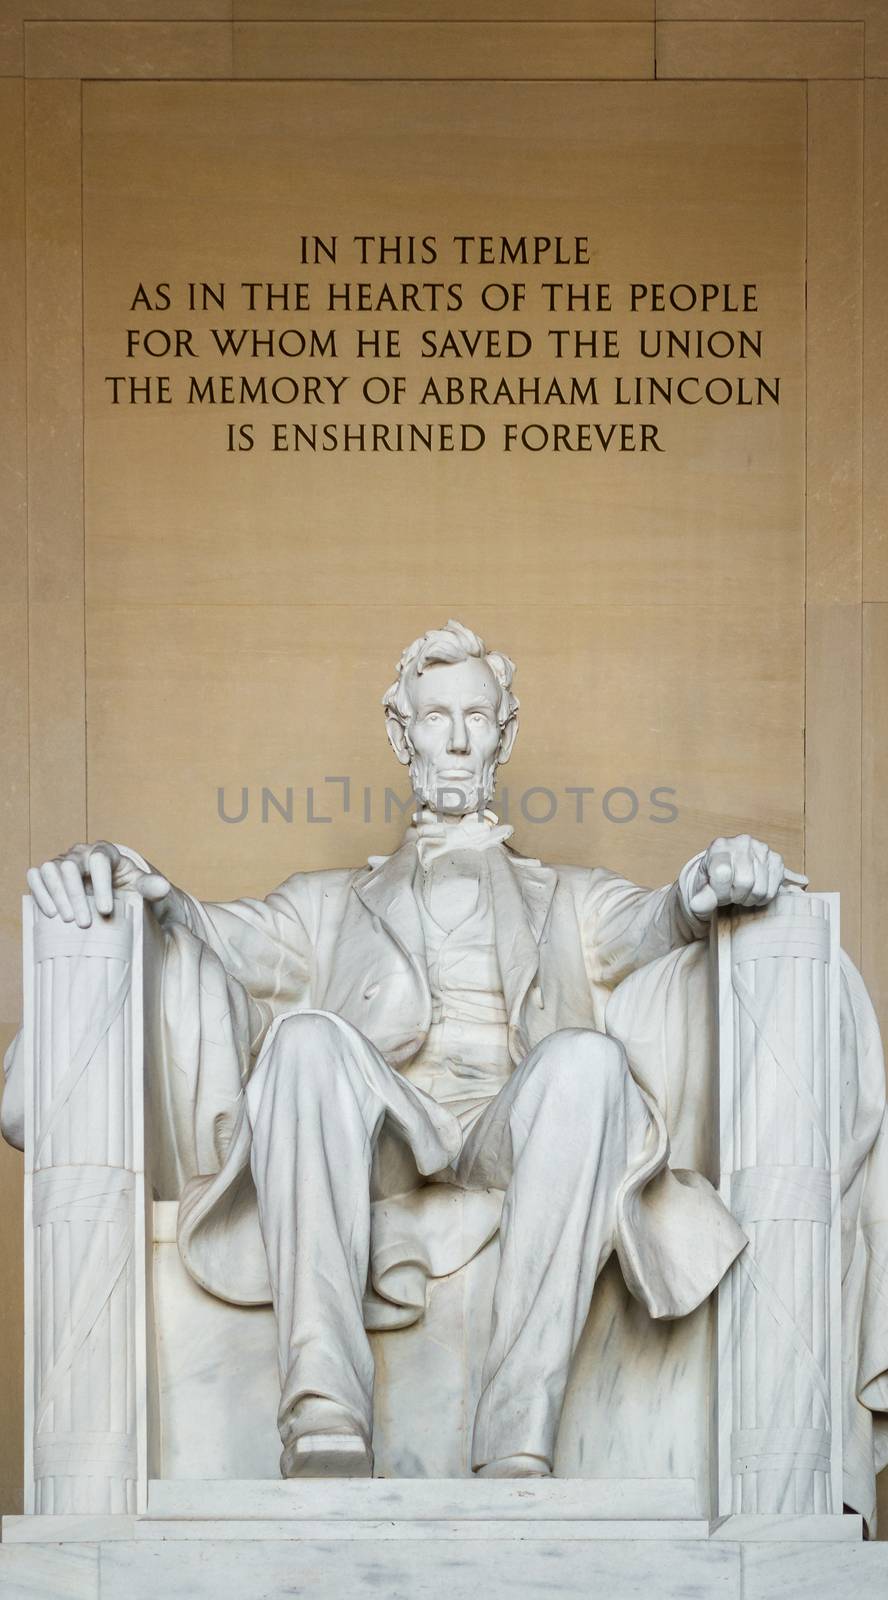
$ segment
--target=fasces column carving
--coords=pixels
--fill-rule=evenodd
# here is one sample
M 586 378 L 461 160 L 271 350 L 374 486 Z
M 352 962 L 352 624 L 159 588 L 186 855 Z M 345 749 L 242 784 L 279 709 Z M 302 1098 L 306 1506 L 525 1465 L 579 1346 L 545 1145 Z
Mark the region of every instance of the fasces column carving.
M 719 1288 L 717 1508 L 720 1513 L 842 1513 L 840 1366 L 841 1324 L 839 1150 L 839 959 L 838 896 L 784 891 L 765 910 L 721 912 L 713 937 L 718 979 L 721 1194 L 751 1241 Z
M 145 1480 L 145 1263 L 142 1059 L 142 900 L 136 895 L 117 896 L 113 917 L 97 918 L 87 930 L 43 915 L 29 898 L 25 900 L 26 1222 L 26 1510 L 38 1513 L 123 1513 L 137 1510 L 137 1482 Z

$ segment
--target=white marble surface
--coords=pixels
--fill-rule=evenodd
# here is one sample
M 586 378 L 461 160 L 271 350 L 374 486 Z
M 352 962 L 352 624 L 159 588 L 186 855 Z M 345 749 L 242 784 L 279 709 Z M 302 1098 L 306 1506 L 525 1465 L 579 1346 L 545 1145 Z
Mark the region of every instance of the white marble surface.
M 6 1544 L 5 1539 L 0 1545 L 0 1594 L 4 1600 L 99 1600 L 99 1547 L 95 1544 L 58 1544 L 26 1545 Z
M 740 1515 L 712 1522 L 683 1515 L 674 1486 L 662 1485 L 658 1518 L 640 1518 L 635 1505 L 655 1503 L 649 1485 L 616 1482 L 584 1483 L 582 1497 L 575 1492 L 555 1497 L 538 1496 L 535 1504 L 523 1505 L 521 1485 L 498 1484 L 497 1488 L 514 1490 L 473 1504 L 462 1482 L 409 1488 L 403 1495 L 389 1492 L 398 1486 L 382 1486 L 381 1493 L 352 1493 L 352 1484 L 343 1482 L 326 1498 L 319 1492 L 324 1484 L 308 1484 L 308 1493 L 294 1493 L 300 1484 L 153 1484 L 152 1509 L 142 1515 L 9 1516 L 2 1519 L 3 1544 L 86 1543 L 159 1539 L 218 1540 L 442 1539 L 475 1540 L 556 1539 L 568 1541 L 707 1540 L 733 1544 L 810 1543 L 827 1546 L 862 1544 L 862 1519 L 855 1516 Z
M 831 1600 L 884 1600 L 888 1590 L 888 1542 L 826 1547 L 813 1544 L 748 1545 L 742 1551 L 743 1600 Z
M 694 1183 L 679 1182 L 670 1167 L 666 1112 L 684 1092 L 681 1065 L 643 1097 L 633 1047 L 605 1029 L 613 1002 L 638 977 L 655 973 L 638 1019 L 680 1063 L 709 1013 L 699 988 L 667 1035 L 659 983 L 673 993 L 677 962 L 695 954 L 716 907 L 739 905 L 737 938 L 802 966 L 807 950 L 785 942 L 782 857 L 749 836 L 717 840 L 662 890 L 644 890 L 597 867 L 549 867 L 513 852 L 486 804 L 518 730 L 511 663 L 457 623 L 409 645 L 384 701 L 388 736 L 412 781 L 419 809 L 399 851 L 364 868 L 292 875 L 268 900 L 201 905 L 127 849 L 79 845 L 28 875 L 44 944 L 106 966 L 115 920 L 154 905 L 144 925 L 164 929 L 164 992 L 150 998 L 163 1014 L 163 1057 L 147 1061 L 153 1141 L 151 1179 L 165 1197 L 181 1193 L 177 1252 L 166 1216 L 154 1264 L 155 1313 L 141 1303 L 140 1084 L 108 1064 L 142 1065 L 138 983 L 115 1050 L 101 1031 L 89 1098 L 70 1125 L 84 1143 L 52 1141 L 53 1166 L 122 1170 L 137 1180 L 130 1253 L 115 1315 L 113 1256 L 101 1264 L 111 1285 L 88 1329 L 102 1367 L 54 1406 L 59 1438 L 37 1440 L 47 1479 L 84 1480 L 37 1503 L 46 1510 L 131 1508 L 149 1476 L 275 1479 L 278 1469 L 275 1411 L 287 1446 L 303 1432 L 305 1396 L 325 1397 L 339 1412 L 324 1424 L 374 1438 L 377 1474 L 394 1481 L 468 1477 L 473 1467 L 553 1462 L 560 1483 L 637 1480 L 622 1513 L 642 1516 L 673 1494 L 686 1516 L 709 1509 L 709 1311 L 697 1309 L 747 1241 L 692 1159 Z M 823 1455 L 838 1489 L 840 1429 L 832 1429 L 839 1309 L 828 1241 L 808 1239 L 789 1261 L 771 1245 L 835 1221 L 787 1209 L 797 1193 L 810 1209 L 824 1185 L 807 1181 L 809 1128 L 801 1118 L 788 1155 L 780 1143 L 800 1093 L 772 1049 L 754 1089 L 761 1138 L 724 1165 L 744 1179 L 742 1215 L 765 1239 L 749 1318 L 729 1314 L 720 1428 L 735 1509 L 825 1509 Z M 782 1018 L 818 1065 L 807 1099 L 825 1102 L 837 1008 L 814 999 L 809 1015 L 796 996 Z M 51 1033 L 92 1028 L 108 984 L 51 990 Z M 769 1272 L 793 1282 L 799 1339 L 778 1352 L 762 1285 Z M 60 1087 L 33 1067 L 49 1034 L 33 1025 L 43 1002 L 31 1011 L 31 1146 Z M 59 1327 L 29 1338 L 29 1360 L 55 1385 Z M 98 1463 L 89 1464 L 90 1408 L 104 1416 Z M 46 1305 L 76 1323 L 62 1275 Z M 599 1268 L 614 1243 L 627 1293 L 612 1262 L 588 1312 Z M 836 1153 L 831 1144 L 816 1176 L 836 1188 Z M 150 1388 L 146 1343 L 157 1339 L 157 1393 Z M 111 1487 L 100 1504 L 84 1498 L 103 1477 Z M 30 1302 L 40 1310 L 40 1270 L 31 1272 Z M 769 1186 L 760 1173 L 784 1168 L 794 1176 Z M 741 1144 L 753 1119 L 743 1105 Z M 77 1278 L 77 1250 L 64 1263 Z
M 698 1381 L 707 1367 L 712 1314 L 708 1304 L 686 1319 L 656 1323 L 627 1291 L 615 1261 L 602 1274 L 574 1363 L 558 1436 L 555 1473 L 563 1479 L 628 1480 L 632 1483 L 631 1515 L 694 1517 L 706 1511 L 709 1415 L 707 1384 Z M 177 1205 L 172 1201 L 154 1204 L 154 1257 L 161 1448 L 158 1475 L 166 1479 L 247 1478 L 277 1480 L 279 1443 L 273 1419 L 277 1398 L 274 1319 L 269 1307 L 235 1308 L 199 1289 L 184 1268 L 175 1244 Z M 495 1239 L 463 1271 L 430 1282 L 424 1320 L 393 1335 L 385 1332 L 369 1336 L 376 1363 L 374 1443 L 378 1477 L 444 1479 L 468 1475 L 472 1421 L 480 1385 L 499 1250 Z
M 227 1543 L 216 1550 L 193 1542 L 106 1546 L 101 1555 L 102 1600 L 157 1600 L 158 1595 L 187 1595 L 190 1600 L 256 1600 L 257 1595 L 283 1592 L 310 1593 L 314 1600 L 340 1600 L 371 1596 L 378 1600 L 474 1600 L 482 1590 L 487 1600 L 588 1600 L 597 1593 L 606 1593 L 609 1600 L 641 1600 L 654 1594 L 664 1600 L 740 1600 L 738 1559 L 733 1549 L 701 1543 L 599 1544 L 483 1541 L 462 1547 L 428 1538 L 418 1562 L 416 1546 L 374 1541 L 263 1544 L 259 1559 L 256 1544 Z
M 841 1180 L 840 1167 L 840 953 L 838 896 L 784 890 L 765 911 L 730 911 L 719 918 L 712 943 L 717 975 L 720 1141 L 720 1194 L 749 1237 L 749 1245 L 719 1285 L 717 1295 L 718 1513 L 840 1513 L 843 1505 Z
M 457 1478 L 450 1480 L 296 1480 L 188 1482 L 168 1480 L 149 1483 L 147 1516 L 166 1519 L 281 1518 L 422 1521 L 439 1519 L 484 1522 L 490 1518 L 522 1525 L 532 1521 L 586 1519 L 638 1519 L 640 1506 L 647 1502 L 647 1519 L 692 1518 L 688 1484 L 650 1481 L 507 1480 Z M 708 1533 L 708 1522 L 699 1523 Z
M 633 1485 L 619 1485 L 630 1491 L 627 1501 L 607 1509 L 607 1495 L 589 1507 L 593 1516 L 574 1515 L 565 1521 L 556 1516 L 460 1518 L 419 1517 L 409 1521 L 387 1515 L 386 1520 L 313 1517 L 287 1518 L 218 1519 L 145 1517 L 137 1519 L 131 1535 L 121 1529 L 115 1537 L 145 1539 L 360 1539 L 525 1540 L 679 1542 L 702 1539 L 746 1545 L 781 1543 L 854 1546 L 863 1543 L 862 1518 L 851 1516 L 741 1516 L 716 1526 L 702 1519 L 675 1517 L 646 1520 L 627 1514 Z M 42 1537 L 47 1538 L 53 1530 L 44 1525 Z
M 147 952 L 143 944 L 146 925 L 140 900 L 125 895 L 100 926 L 82 927 L 43 913 L 35 903 L 25 901 L 25 1275 L 26 1281 L 25 1508 L 35 1513 L 119 1513 L 138 1509 L 138 1486 L 147 1484 L 146 1217 L 144 1154 L 142 1010 Z
M 22 1544 L 44 1544 L 52 1542 L 94 1545 L 108 1540 L 135 1539 L 138 1519 L 134 1513 L 91 1514 L 61 1514 L 6 1515 L 0 1521 L 0 1537 L 3 1545 Z
M 169 1478 L 240 1477 L 279 1479 L 280 1442 L 275 1424 L 279 1393 L 275 1347 L 275 1327 L 271 1307 L 234 1308 L 201 1289 L 185 1270 L 176 1248 L 174 1227 L 171 1241 L 154 1244 L 154 1291 L 160 1448 L 158 1472 Z M 173 1204 L 161 1210 L 175 1213 L 178 1208 Z
M 710 1536 L 714 1539 L 759 1543 L 778 1542 L 844 1544 L 860 1544 L 863 1540 L 863 1519 L 853 1514 L 797 1515 L 790 1513 L 772 1514 L 743 1514 L 731 1515 L 710 1523 Z
M 612 1258 L 599 1279 L 589 1316 L 574 1359 L 559 1430 L 555 1464 L 556 1475 L 567 1478 L 647 1478 L 683 1482 L 689 1508 L 704 1515 L 709 1505 L 709 1449 L 711 1430 L 709 1387 L 703 1375 L 709 1372 L 714 1306 L 710 1300 L 687 1317 L 655 1322 L 627 1289 L 617 1261 Z
M 859 1545 L 795 1543 L 740 1544 L 732 1541 L 527 1541 L 480 1538 L 460 1548 L 436 1538 L 425 1538 L 420 1562 L 413 1546 L 370 1537 L 348 1543 L 325 1540 L 129 1541 L 74 1545 L 65 1543 L 34 1545 L 0 1544 L 0 1592 L 5 1600 L 132 1600 L 258 1600 L 258 1596 L 309 1593 L 317 1600 L 476 1600 L 479 1593 L 492 1600 L 592 1600 L 601 1593 L 613 1600 L 767 1600 L 881 1600 L 888 1591 L 888 1543 Z
M 589 1519 L 573 1518 L 564 1522 L 554 1518 L 522 1520 L 513 1516 L 506 1519 L 449 1520 L 433 1518 L 404 1521 L 397 1520 L 304 1518 L 297 1521 L 284 1519 L 177 1520 L 151 1519 L 136 1522 L 135 1540 L 271 1541 L 287 1539 L 303 1542 L 361 1542 L 369 1540 L 426 1544 L 430 1539 L 453 1545 L 513 1541 L 592 1545 L 601 1541 L 626 1543 L 708 1541 L 709 1524 L 701 1519 L 666 1521 Z
M 274 1317 L 270 1307 L 235 1308 L 198 1288 L 183 1266 L 175 1242 L 176 1203 L 155 1204 L 154 1292 L 156 1310 L 162 1477 L 174 1479 L 237 1478 L 278 1479 L 280 1444 L 274 1422 L 278 1399 Z M 498 1251 L 493 1244 L 461 1272 L 430 1283 L 427 1313 L 421 1324 L 399 1331 L 394 1353 L 389 1333 L 370 1335 L 377 1367 L 374 1397 L 374 1450 L 379 1478 L 451 1478 L 468 1473 L 471 1427 L 487 1333 Z M 472 1322 L 480 1321 L 480 1337 L 472 1338 Z

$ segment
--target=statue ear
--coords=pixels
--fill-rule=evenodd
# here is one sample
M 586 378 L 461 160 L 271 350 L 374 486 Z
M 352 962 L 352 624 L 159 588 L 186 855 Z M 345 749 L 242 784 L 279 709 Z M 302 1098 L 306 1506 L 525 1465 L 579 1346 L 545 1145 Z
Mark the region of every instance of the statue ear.
M 399 762 L 403 765 L 409 764 L 411 756 L 411 748 L 404 725 L 394 713 L 386 710 L 386 729 L 389 741 Z
M 517 714 L 513 714 L 504 726 L 502 730 L 499 749 L 497 759 L 499 765 L 504 764 L 509 760 L 518 731 L 518 721 Z

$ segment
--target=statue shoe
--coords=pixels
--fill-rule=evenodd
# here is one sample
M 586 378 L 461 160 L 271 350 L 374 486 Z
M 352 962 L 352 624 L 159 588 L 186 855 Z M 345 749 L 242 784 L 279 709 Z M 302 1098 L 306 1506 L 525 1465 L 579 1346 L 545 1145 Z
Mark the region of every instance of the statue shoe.
M 489 1479 L 548 1478 L 552 1477 L 551 1467 L 546 1459 L 535 1455 L 519 1453 L 493 1460 L 475 1470 L 475 1476 Z
M 373 1476 L 373 1455 L 368 1443 L 348 1413 L 334 1402 L 318 1396 L 299 1401 L 280 1430 L 284 1447 L 280 1459 L 281 1476 L 286 1479 L 301 1477 L 324 1478 L 367 1478 Z

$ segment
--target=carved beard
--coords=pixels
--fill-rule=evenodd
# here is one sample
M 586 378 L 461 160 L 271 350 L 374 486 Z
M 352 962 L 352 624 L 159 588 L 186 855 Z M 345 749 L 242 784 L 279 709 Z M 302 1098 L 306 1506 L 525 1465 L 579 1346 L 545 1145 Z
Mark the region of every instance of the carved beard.
M 427 759 L 413 750 L 408 768 L 412 789 L 422 807 L 437 813 L 443 800 L 446 813 L 464 815 L 482 812 L 494 796 L 498 763 L 495 757 L 484 763 L 479 779 L 474 776 L 463 786 L 454 780 L 445 781 L 437 779 L 435 767 Z M 457 790 L 462 790 L 464 797 L 457 803 Z

